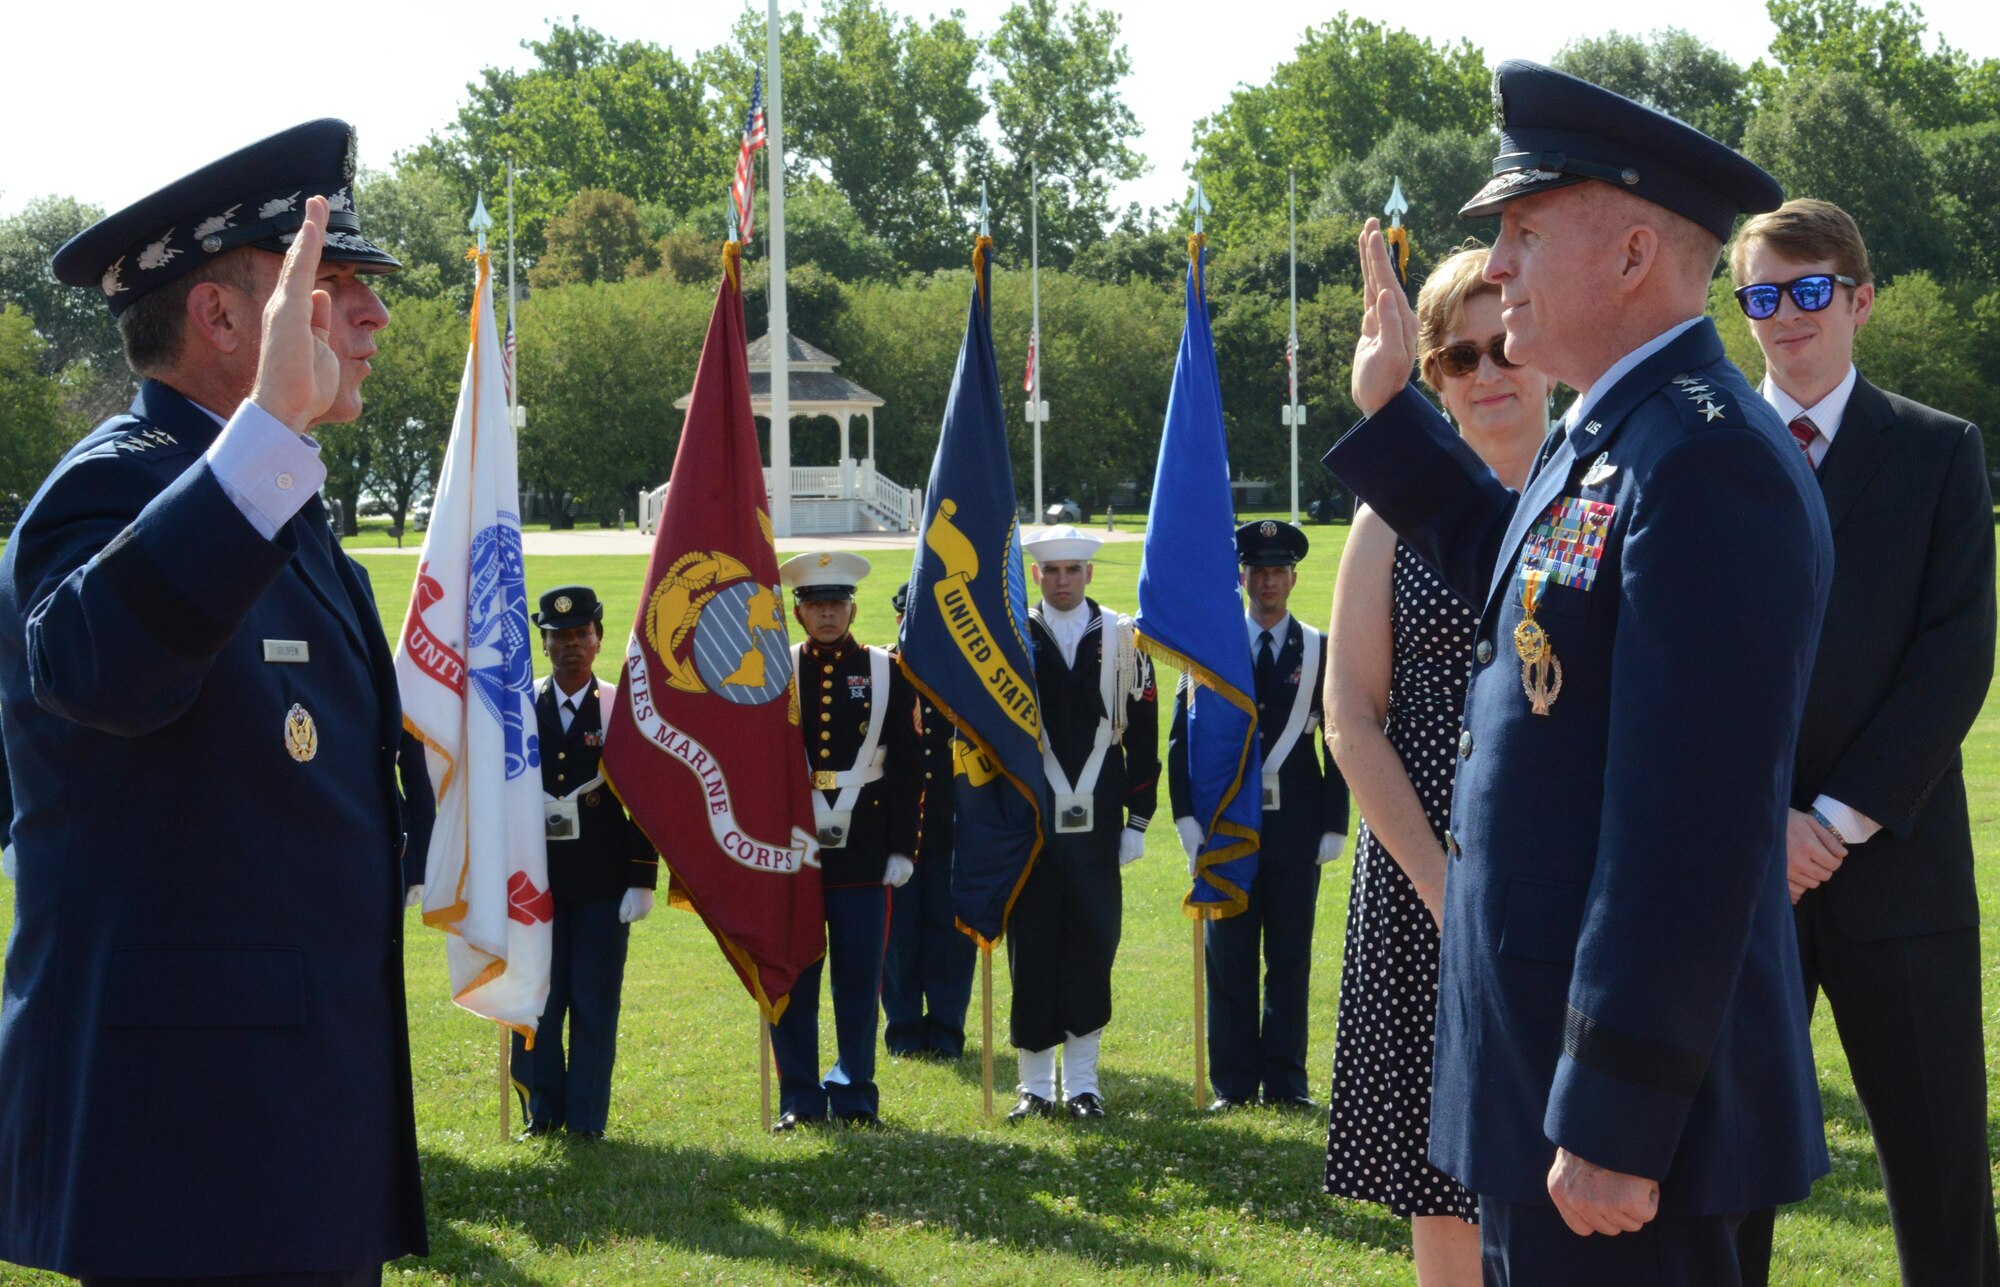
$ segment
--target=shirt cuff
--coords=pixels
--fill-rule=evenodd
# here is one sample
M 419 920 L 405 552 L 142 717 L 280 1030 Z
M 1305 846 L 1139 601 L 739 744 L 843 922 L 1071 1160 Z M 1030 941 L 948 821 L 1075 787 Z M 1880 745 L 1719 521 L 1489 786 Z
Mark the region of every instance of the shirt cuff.
M 322 486 L 328 473 L 314 441 L 293 431 L 246 398 L 207 451 L 205 459 L 225 494 L 266 541 L 273 539 Z
M 1870 839 L 1880 828 L 1880 824 L 1844 804 L 1825 795 L 1819 795 L 1812 806 L 1832 823 L 1846 843 L 1850 845 L 1860 844 Z

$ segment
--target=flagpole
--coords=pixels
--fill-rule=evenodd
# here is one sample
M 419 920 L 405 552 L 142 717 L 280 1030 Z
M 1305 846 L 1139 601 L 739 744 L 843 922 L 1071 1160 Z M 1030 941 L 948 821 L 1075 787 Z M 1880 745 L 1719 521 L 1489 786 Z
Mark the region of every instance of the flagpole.
M 1303 418 L 1298 396 L 1298 365 L 1296 235 L 1296 187 L 1295 172 L 1288 173 L 1290 241 L 1290 310 L 1288 362 L 1289 402 L 1285 423 L 1290 427 L 1290 496 L 1291 522 L 1296 525 L 1299 520 L 1299 429 Z
M 768 335 L 771 341 L 770 391 L 770 419 L 771 517 L 775 536 L 788 538 L 792 533 L 790 462 L 788 363 L 789 349 L 784 222 L 784 165 L 779 13 L 777 0 L 767 0 L 767 35 L 766 112 L 768 129 L 769 255 L 770 270 Z
M 994 1108 L 994 1065 L 992 1009 L 992 945 L 983 943 L 981 947 L 983 1040 L 982 1045 L 982 1073 L 985 1115 L 990 1119 Z
M 507 220 L 508 238 L 507 261 L 508 333 L 515 336 L 515 353 L 503 355 L 508 372 L 509 427 L 517 431 L 521 428 L 518 409 L 520 376 L 518 360 L 518 333 L 515 328 L 515 315 L 516 299 L 514 242 L 515 232 L 515 219 L 513 195 L 515 171 L 510 155 L 507 166 Z
M 499 1070 L 500 1076 L 500 1107 L 499 1122 L 501 1143 L 507 1143 L 511 1138 L 511 1097 L 512 1091 L 510 1062 L 511 1052 L 511 1030 L 499 1024 L 500 1048 Z
M 761 1127 L 767 1135 L 772 1129 L 771 1076 L 772 1064 L 770 1026 L 763 1017 L 761 1007 L 758 1014 L 758 1024 L 760 1036 L 759 1047 L 759 1064 L 761 1072 Z
M 1038 162 L 1031 158 L 1030 210 L 1031 216 L 1031 389 L 1028 406 L 1033 433 L 1034 489 L 1035 504 L 1032 520 L 1037 523 L 1043 521 L 1045 500 L 1043 485 L 1042 450 L 1042 432 L 1046 409 L 1040 381 L 1041 353 L 1039 339 L 1039 275 L 1038 254 L 1039 246 L 1038 215 L 1039 207 Z
M 1206 1109 L 1207 1097 L 1205 998 L 1205 918 L 1197 917 L 1192 921 L 1194 1021 L 1194 1098 L 1197 1111 Z

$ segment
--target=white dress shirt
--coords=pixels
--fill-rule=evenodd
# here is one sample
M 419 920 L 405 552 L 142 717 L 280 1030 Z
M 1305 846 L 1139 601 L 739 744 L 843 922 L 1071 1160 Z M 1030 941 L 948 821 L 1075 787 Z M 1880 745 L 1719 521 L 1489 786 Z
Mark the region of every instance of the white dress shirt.
M 592 676 L 587 678 L 585 684 L 573 693 L 564 692 L 559 682 L 552 680 L 552 686 L 556 689 L 559 716 L 563 732 L 568 732 L 586 697 L 595 691 L 595 680 Z
M 1821 465 L 1839 428 L 1858 378 L 1857 369 L 1850 363 L 1842 380 L 1835 388 L 1811 408 L 1802 407 L 1791 395 L 1778 386 L 1767 372 L 1761 388 L 1762 394 L 1788 424 L 1803 415 L 1811 421 L 1818 433 L 1808 449 L 1809 459 L 1816 470 Z
M 1059 649 L 1066 665 L 1073 668 L 1079 643 L 1090 620 L 1090 606 L 1087 597 L 1073 609 L 1062 611 L 1044 599 L 1041 605 L 1043 621 Z
M 307 436 L 297 434 L 246 398 L 228 421 L 199 403 L 194 404 L 224 428 L 204 456 L 225 494 L 266 541 L 273 539 L 323 485 L 328 471 L 319 458 L 319 445 Z
M 1768 373 L 1762 386 L 1763 396 L 1788 424 L 1802 415 L 1809 418 L 1818 432 L 1807 452 L 1815 469 L 1821 464 L 1842 421 L 1859 375 L 1851 362 L 1842 381 L 1813 407 L 1805 408 L 1775 383 Z M 1846 804 L 1823 794 L 1816 798 L 1813 807 L 1831 823 L 1848 844 L 1859 844 L 1871 838 L 1881 825 Z
M 1276 624 L 1268 628 L 1272 638 L 1274 656 L 1283 649 L 1290 625 L 1292 615 L 1287 612 Z M 1256 617 L 1246 610 L 1245 619 L 1248 637 L 1254 662 L 1257 653 L 1259 637 L 1267 628 L 1257 623 Z

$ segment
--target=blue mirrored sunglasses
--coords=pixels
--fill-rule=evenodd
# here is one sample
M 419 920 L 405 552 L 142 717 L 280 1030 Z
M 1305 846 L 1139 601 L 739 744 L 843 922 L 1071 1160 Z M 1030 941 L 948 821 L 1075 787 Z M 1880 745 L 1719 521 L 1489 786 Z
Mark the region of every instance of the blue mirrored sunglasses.
M 1744 314 L 1752 320 L 1763 320 L 1775 315 L 1780 305 L 1782 292 L 1789 293 L 1797 307 L 1803 312 L 1816 312 L 1825 309 L 1832 301 L 1834 284 L 1855 287 L 1856 280 L 1843 274 L 1812 274 L 1784 283 L 1761 283 L 1739 287 L 1734 293 Z

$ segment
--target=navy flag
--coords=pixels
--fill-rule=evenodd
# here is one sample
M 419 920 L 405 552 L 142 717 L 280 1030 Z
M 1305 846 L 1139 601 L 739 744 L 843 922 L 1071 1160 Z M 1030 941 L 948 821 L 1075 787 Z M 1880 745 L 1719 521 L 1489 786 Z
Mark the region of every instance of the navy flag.
M 1190 240 L 1184 331 L 1177 358 L 1158 461 L 1138 587 L 1140 644 L 1157 660 L 1182 670 L 1188 683 L 1187 740 L 1195 817 L 1205 832 L 1193 886 L 1183 905 L 1190 918 L 1222 919 L 1244 911 L 1258 864 L 1262 796 L 1244 785 L 1261 781 L 1252 665 L 1245 632 L 1234 532 L 1235 525 L 1217 366 L 1203 291 L 1204 239 L 1199 232 Z
M 924 522 L 900 638 L 901 668 L 919 690 L 951 718 L 965 744 L 958 759 L 956 840 L 951 888 L 959 926 L 985 947 L 1001 939 L 1016 897 L 1040 851 L 1046 787 L 1041 750 L 1041 716 L 1027 634 L 1027 588 L 1015 509 L 1015 495 L 989 311 L 989 237 L 980 236 L 973 255 L 974 281 L 963 339 L 928 487 Z

